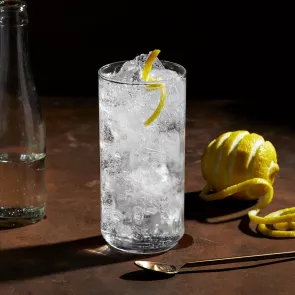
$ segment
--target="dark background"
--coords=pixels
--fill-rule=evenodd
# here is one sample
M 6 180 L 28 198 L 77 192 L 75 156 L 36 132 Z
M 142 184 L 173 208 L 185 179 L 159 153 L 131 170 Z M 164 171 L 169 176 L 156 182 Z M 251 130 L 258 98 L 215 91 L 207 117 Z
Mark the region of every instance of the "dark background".
M 104 64 L 119 60 L 133 59 L 137 54 L 146 53 L 156 48 L 161 50 L 159 58 L 182 64 L 187 70 L 187 99 L 223 98 L 230 99 L 268 99 L 276 93 L 283 94 L 289 83 L 285 68 L 286 63 L 290 63 L 288 52 L 291 42 L 287 29 L 274 14 L 269 14 L 268 10 L 242 4 L 241 7 L 220 5 L 204 8 L 193 2 L 162 3 L 158 2 L 137 2 L 133 4 L 128 2 L 82 1 L 60 1 L 52 2 L 37 0 L 27 0 L 30 23 L 29 34 L 31 59 L 35 81 L 39 94 L 45 96 L 97 96 L 97 71 Z

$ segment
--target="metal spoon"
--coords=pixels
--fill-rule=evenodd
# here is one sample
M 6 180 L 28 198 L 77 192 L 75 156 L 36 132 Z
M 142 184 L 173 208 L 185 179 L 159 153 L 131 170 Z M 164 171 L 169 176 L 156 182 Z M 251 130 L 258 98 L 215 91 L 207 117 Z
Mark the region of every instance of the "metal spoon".
M 254 261 L 270 259 L 274 259 L 291 257 L 295 257 L 295 251 L 291 251 L 289 252 L 269 253 L 265 254 L 261 254 L 246 256 L 227 257 L 214 259 L 200 260 L 186 263 L 181 266 L 177 266 L 169 264 L 159 262 L 145 261 L 140 260 L 133 262 L 138 266 L 143 269 L 162 273 L 166 274 L 171 275 L 177 274 L 182 268 L 187 267 L 203 266 L 208 265 L 213 265 L 231 263 L 241 262 Z

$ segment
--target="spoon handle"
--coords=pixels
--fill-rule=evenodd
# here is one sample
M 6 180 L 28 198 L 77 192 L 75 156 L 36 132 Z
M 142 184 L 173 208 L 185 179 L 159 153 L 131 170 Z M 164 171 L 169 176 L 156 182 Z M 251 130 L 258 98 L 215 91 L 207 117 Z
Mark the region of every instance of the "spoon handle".
M 270 259 L 276 259 L 281 258 L 294 257 L 295 259 L 295 251 L 290 251 L 288 252 L 281 252 L 275 253 L 259 254 L 255 255 L 243 256 L 227 257 L 214 259 L 200 260 L 190 262 L 186 263 L 183 267 L 192 267 L 196 266 L 221 264 L 232 263 L 241 262 L 252 261 L 256 261 Z

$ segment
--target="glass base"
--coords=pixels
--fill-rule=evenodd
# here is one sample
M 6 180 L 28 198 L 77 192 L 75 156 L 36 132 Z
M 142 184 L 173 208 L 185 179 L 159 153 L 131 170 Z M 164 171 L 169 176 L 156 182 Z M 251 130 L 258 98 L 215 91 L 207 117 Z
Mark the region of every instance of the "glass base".
M 20 208 L 14 207 L 12 208 L 0 207 L 0 227 L 8 228 L 19 227 L 31 224 L 33 224 L 41 220 L 45 217 L 46 207 L 47 206 L 42 206 L 44 207 L 24 207 Z
M 112 247 L 120 251 L 132 254 L 145 254 L 145 255 L 161 253 L 166 252 L 170 250 L 177 245 L 178 241 L 181 239 L 182 235 L 173 236 L 165 237 L 149 237 L 142 241 L 134 240 L 135 239 L 123 238 L 113 237 L 107 233 L 102 232 L 102 235 L 108 244 Z

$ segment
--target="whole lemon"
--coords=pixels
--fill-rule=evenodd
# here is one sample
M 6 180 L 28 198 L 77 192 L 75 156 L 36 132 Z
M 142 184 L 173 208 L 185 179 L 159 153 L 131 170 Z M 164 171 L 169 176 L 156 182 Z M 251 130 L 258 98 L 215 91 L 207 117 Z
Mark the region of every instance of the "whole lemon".
M 279 166 L 277 162 L 277 154 L 275 149 L 271 142 L 267 141 L 260 135 L 243 130 L 228 132 L 224 133 L 209 143 L 204 152 L 201 161 L 201 167 L 203 176 L 207 183 L 208 189 L 218 192 L 232 186 L 254 178 L 263 179 L 272 185 L 279 170 Z M 257 199 L 265 194 L 265 184 L 257 185 L 248 187 L 245 191 L 234 193 L 232 197 L 246 200 Z
M 225 198 L 230 196 L 244 200 L 252 200 L 259 199 L 259 201 L 248 213 L 250 220 L 258 224 L 258 231 L 267 236 L 281 238 L 295 238 L 295 207 L 282 209 L 271 213 L 263 217 L 258 216 L 258 213 L 271 202 L 274 194 L 273 185 L 276 176 L 279 170 L 279 166 L 277 162 L 277 154 L 275 149 L 271 142 L 267 141 L 260 135 L 243 130 L 223 133 L 215 139 L 206 147 L 201 160 L 201 167 L 203 176 L 207 183 L 200 194 L 201 198 L 207 201 L 211 201 Z

